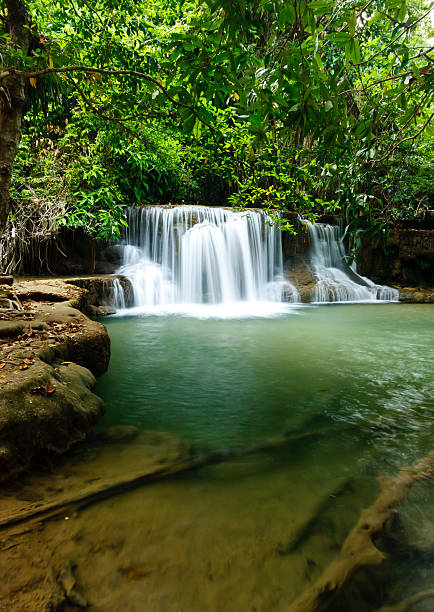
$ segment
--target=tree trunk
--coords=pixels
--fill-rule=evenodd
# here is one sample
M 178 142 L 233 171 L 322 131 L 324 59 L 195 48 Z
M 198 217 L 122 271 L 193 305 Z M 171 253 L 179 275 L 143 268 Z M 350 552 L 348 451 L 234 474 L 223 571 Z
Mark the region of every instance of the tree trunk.
M 10 187 L 13 165 L 21 138 L 21 127 L 22 119 L 29 106 L 30 101 L 28 79 L 14 75 L 3 78 L 0 82 L 0 236 L 4 233 L 10 204 Z M 26 7 L 22 0 L 3 0 L 6 10 L 5 30 L 10 36 L 10 44 L 14 47 L 22 50 L 27 56 L 31 53 L 35 39 L 35 35 L 30 29 L 31 21 Z

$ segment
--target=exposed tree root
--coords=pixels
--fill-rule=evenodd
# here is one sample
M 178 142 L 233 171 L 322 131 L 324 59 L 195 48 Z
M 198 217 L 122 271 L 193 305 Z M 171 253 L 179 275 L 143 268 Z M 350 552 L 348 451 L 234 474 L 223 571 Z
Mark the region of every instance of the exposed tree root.
M 420 592 L 396 604 L 389 606 L 385 606 L 381 608 L 378 612 L 406 612 L 410 610 L 415 605 L 421 601 L 430 598 L 434 598 L 434 589 L 430 589 L 425 591 Z
M 81 490 L 80 492 L 58 498 L 54 501 L 43 505 L 32 506 L 0 520 L 0 529 L 4 529 L 31 519 L 46 520 L 64 512 L 68 507 L 80 508 L 123 492 L 136 487 L 181 473 L 233 460 L 254 454 L 269 452 L 285 446 L 305 440 L 338 433 L 354 427 L 350 426 L 347 427 L 329 427 L 314 431 L 290 433 L 281 436 L 271 438 L 254 445 L 237 447 L 219 450 L 204 454 L 182 458 L 169 465 L 157 468 L 153 471 L 142 471 L 131 473 L 119 480 L 100 483 Z
M 149 472 L 149 470 L 130 473 L 125 477 L 116 481 L 105 482 L 83 489 L 78 493 L 58 498 L 52 502 L 42 505 L 34 505 L 0 520 L 0 530 L 32 519 L 45 520 L 52 518 L 63 512 L 70 506 L 80 508 L 139 486 L 176 475 L 181 473 L 259 453 L 266 453 L 288 445 L 294 443 L 325 436 L 330 436 L 360 429 L 360 425 L 350 424 L 342 426 L 330 426 L 303 432 L 297 431 L 288 432 L 281 436 L 270 438 L 250 446 L 243 446 L 223 449 L 204 454 L 195 455 L 180 459 L 173 463 Z M 382 428 L 369 423 L 365 425 L 371 429 L 379 430 Z M 304 534 L 300 533 L 298 537 L 303 538 Z M 310 529 L 308 524 L 305 529 Z
M 382 530 L 388 518 L 392 516 L 400 502 L 406 497 L 407 491 L 413 483 L 430 476 L 434 475 L 434 450 L 431 453 L 412 466 L 403 467 L 395 478 L 387 478 L 381 475 L 377 480 L 381 490 L 379 496 L 369 508 L 362 510 L 359 520 L 347 537 L 338 556 L 324 571 L 317 581 L 296 599 L 288 608 L 288 612 L 320 612 L 328 609 L 338 594 L 357 570 L 363 567 L 380 565 L 386 556 L 374 544 L 371 538 Z
M 84 608 L 88 608 L 88 603 L 81 593 L 77 590 L 76 581 L 73 572 L 75 564 L 69 560 L 60 570 L 57 580 L 57 583 L 61 585 L 64 592 L 69 603 L 76 607 Z

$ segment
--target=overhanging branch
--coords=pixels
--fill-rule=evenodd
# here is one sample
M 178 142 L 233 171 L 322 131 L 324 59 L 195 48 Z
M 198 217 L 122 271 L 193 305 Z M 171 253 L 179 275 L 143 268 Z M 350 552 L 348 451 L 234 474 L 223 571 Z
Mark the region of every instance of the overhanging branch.
M 426 128 L 434 117 L 434 111 L 427 119 L 419 130 L 413 135 L 405 138 L 399 141 L 386 155 L 381 158 L 372 160 L 372 163 L 378 163 L 384 161 L 390 157 L 404 142 L 410 141 L 414 141 Z
M 31 71 L 23 71 L 12 68 L 8 68 L 0 72 L 0 81 L 9 76 L 15 75 L 27 78 L 34 78 L 44 76 L 50 74 L 56 74 L 76 72 L 82 72 L 92 74 L 99 74 L 118 77 L 123 76 L 134 76 L 155 85 L 171 103 L 178 107 L 184 108 L 190 110 L 193 115 L 204 125 L 214 132 L 214 128 L 209 122 L 202 118 L 195 108 L 189 104 L 176 100 L 162 83 L 153 77 L 145 73 L 134 70 L 126 70 L 106 69 L 93 67 L 82 65 L 72 65 L 74 66 L 54 67 L 48 67 L 43 69 Z

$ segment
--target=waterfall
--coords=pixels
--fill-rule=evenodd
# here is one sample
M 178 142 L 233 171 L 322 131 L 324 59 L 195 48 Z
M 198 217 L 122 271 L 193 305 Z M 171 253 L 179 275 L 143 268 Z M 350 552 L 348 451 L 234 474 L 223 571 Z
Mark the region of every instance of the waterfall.
M 126 306 L 126 301 L 124 291 L 120 282 L 118 278 L 113 278 L 113 302 L 116 306 L 116 308 L 124 309 Z
M 150 309 L 182 310 L 181 305 L 224 306 L 232 308 L 236 305 L 252 306 L 252 312 L 261 310 L 260 306 L 275 304 L 273 309 L 280 312 L 284 302 L 296 302 L 300 300 L 296 288 L 284 278 L 281 236 L 268 215 L 259 211 L 235 212 L 229 209 L 189 206 L 167 208 L 154 206 L 129 208 L 127 212 L 128 226 L 124 242 L 122 267 L 116 272 L 130 278 L 134 293 L 134 305 L 139 308 Z M 118 300 L 117 307 L 123 307 L 122 301 Z
M 301 220 L 308 229 L 311 247 L 308 256 L 311 281 L 306 298 L 306 281 L 297 276 L 296 268 L 284 271 L 281 234 L 270 216 L 260 211 L 235 212 L 230 209 L 195 206 L 153 207 L 131 207 L 127 209 L 127 227 L 122 247 L 123 256 L 122 265 L 116 272 L 129 278 L 133 291 L 133 309 L 129 312 L 176 313 L 221 317 L 266 315 L 287 312 L 289 303 L 298 303 L 302 300 L 296 287 L 303 288 L 303 300 L 325 302 L 398 301 L 398 291 L 389 287 L 381 286 L 358 274 L 354 266 L 348 268 L 340 227 Z M 116 280 L 114 285 L 115 307 L 125 310 L 126 302 L 121 284 Z
M 345 248 L 341 239 L 341 227 L 322 224 L 313 224 L 306 220 L 302 220 L 309 232 L 311 243 L 311 266 L 316 279 L 316 284 L 313 297 L 313 302 L 372 301 L 378 300 L 385 301 L 399 301 L 399 295 L 398 290 L 385 286 L 378 285 L 369 279 L 358 274 L 355 265 L 348 267 L 345 262 L 346 258 Z

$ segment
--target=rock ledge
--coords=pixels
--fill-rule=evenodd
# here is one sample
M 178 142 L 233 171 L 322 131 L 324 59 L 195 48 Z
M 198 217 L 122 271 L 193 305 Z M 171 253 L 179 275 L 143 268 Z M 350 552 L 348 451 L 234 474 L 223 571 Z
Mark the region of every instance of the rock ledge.
M 0 481 L 8 479 L 27 468 L 37 459 L 43 457 L 47 459 L 54 453 L 62 453 L 84 438 L 90 429 L 104 414 L 104 402 L 92 392 L 96 377 L 104 373 L 108 366 L 110 355 L 110 341 L 107 331 L 102 324 L 87 317 L 83 312 L 92 312 L 92 306 L 100 307 L 101 287 L 113 280 L 106 278 L 87 278 L 81 287 L 70 280 L 50 279 L 17 282 L 11 287 L 0 287 L 0 296 L 3 306 L 0 310 Z

